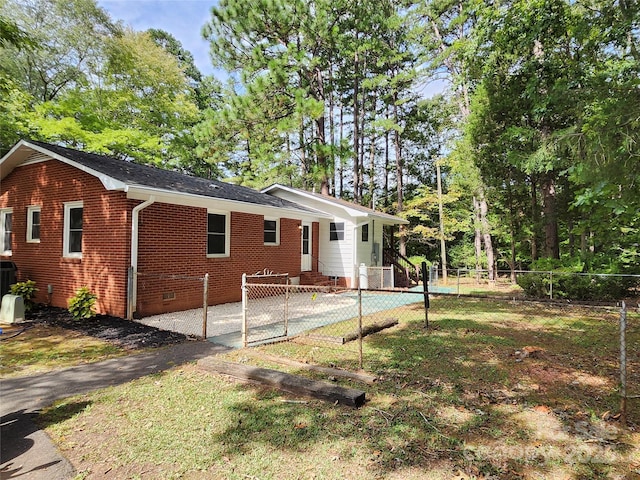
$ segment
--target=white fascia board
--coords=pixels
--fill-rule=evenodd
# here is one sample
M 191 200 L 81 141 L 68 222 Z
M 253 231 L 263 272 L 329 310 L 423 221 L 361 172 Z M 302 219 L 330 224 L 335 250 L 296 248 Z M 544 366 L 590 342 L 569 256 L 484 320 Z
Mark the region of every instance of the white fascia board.
M 124 191 L 126 184 L 109 176 L 89 168 L 83 165 L 51 151 L 47 149 L 31 143 L 27 141 L 21 140 L 0 162 L 3 166 L 6 159 L 10 157 L 12 153 L 21 147 L 27 147 L 32 150 L 48 156 L 54 159 L 74 167 L 99 179 L 105 188 L 108 190 Z M 19 155 L 16 162 L 11 162 L 10 169 L 7 174 L 25 160 L 28 156 L 25 151 L 25 155 Z M 5 177 L 5 169 L 2 167 L 2 176 Z
M 20 140 L 11 150 L 0 159 L 0 179 L 4 179 L 18 166 L 25 161 L 31 153 L 30 146 L 24 140 Z
M 366 212 L 357 211 L 359 210 L 352 209 L 344 205 L 340 205 L 336 203 L 329 200 L 318 197 L 307 192 L 301 191 L 296 189 L 292 189 L 278 184 L 276 184 L 262 190 L 262 193 L 268 193 L 274 190 L 283 190 L 292 194 L 300 196 L 307 199 L 331 206 L 337 208 L 343 209 L 349 216 L 354 217 L 363 216 L 367 216 Z
M 134 185 L 128 185 L 125 190 L 129 199 L 145 201 L 154 196 L 156 203 L 163 203 L 200 208 L 211 208 L 221 210 L 235 211 L 240 212 L 273 217 L 298 219 L 308 221 L 317 221 L 321 218 L 331 218 L 323 212 L 306 212 L 296 209 L 261 205 L 238 201 L 191 194 L 153 188 L 144 186 Z
M 411 223 L 404 219 L 397 217 L 376 214 L 376 212 L 366 212 L 346 206 L 328 199 L 324 199 L 315 195 L 297 189 L 293 189 L 279 184 L 274 184 L 262 190 L 262 193 L 268 193 L 272 191 L 282 190 L 292 194 L 300 196 L 309 200 L 318 202 L 334 208 L 338 208 L 344 210 L 350 217 L 357 218 L 371 218 L 379 220 L 385 224 L 389 225 L 406 224 L 404 225 Z

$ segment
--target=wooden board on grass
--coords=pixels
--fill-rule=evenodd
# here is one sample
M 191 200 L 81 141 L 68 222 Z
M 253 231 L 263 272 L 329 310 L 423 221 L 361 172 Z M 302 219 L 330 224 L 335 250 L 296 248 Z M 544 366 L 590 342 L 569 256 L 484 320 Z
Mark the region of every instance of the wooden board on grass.
M 321 341 L 329 343 L 342 344 L 353 341 L 359 338 L 359 335 L 357 330 L 345 334 L 345 336 L 335 336 L 322 334 L 310 333 L 306 335 L 309 339 Z M 399 323 L 397 318 L 388 318 L 384 320 L 363 326 L 362 331 L 362 336 L 364 337 L 368 335 L 396 325 Z
M 313 380 L 303 377 L 273 370 L 218 360 L 214 357 L 208 357 L 198 361 L 198 366 L 204 370 L 229 376 L 240 380 L 255 382 L 297 395 L 314 398 L 355 407 L 361 407 L 365 401 L 365 392 L 359 390 L 337 386 L 328 382 Z

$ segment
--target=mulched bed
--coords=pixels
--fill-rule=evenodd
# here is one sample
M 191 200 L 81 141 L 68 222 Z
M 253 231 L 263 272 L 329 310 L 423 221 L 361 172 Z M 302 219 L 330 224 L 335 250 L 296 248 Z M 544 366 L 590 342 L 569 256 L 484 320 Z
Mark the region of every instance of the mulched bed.
M 66 309 L 51 307 L 39 307 L 27 315 L 27 320 L 35 323 L 46 324 L 80 332 L 86 335 L 110 342 L 126 349 L 138 349 L 152 347 L 159 347 L 181 343 L 186 341 L 190 338 L 183 334 L 159 329 L 154 327 L 116 317 L 104 315 L 98 315 L 92 318 L 78 320 L 74 319 Z

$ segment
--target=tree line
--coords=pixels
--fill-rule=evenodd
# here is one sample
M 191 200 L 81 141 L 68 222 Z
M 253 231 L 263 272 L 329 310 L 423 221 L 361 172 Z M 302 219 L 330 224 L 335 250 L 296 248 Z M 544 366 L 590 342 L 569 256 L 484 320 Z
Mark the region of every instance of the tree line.
M 633 0 L 509 0 L 490 2 L 475 0 L 220 0 L 201 30 L 210 43 L 212 64 L 228 73 L 224 83 L 198 72 L 191 55 L 172 35 L 157 29 L 139 33 L 116 22 L 92 0 L 1 0 L 0 7 L 0 150 L 4 153 L 21 137 L 40 139 L 258 188 L 277 182 L 333 195 L 407 218 L 412 223 L 395 234 L 400 252 L 459 267 L 496 269 L 555 268 L 584 271 L 638 272 L 640 233 L 640 38 L 640 6 Z M 444 86 L 436 96 L 427 94 L 435 81 Z

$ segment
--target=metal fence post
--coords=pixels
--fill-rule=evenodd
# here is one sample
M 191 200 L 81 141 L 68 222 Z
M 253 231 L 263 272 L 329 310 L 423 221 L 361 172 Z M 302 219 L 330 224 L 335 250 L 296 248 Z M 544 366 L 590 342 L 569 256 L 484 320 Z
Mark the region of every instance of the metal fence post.
M 363 370 L 363 362 L 362 339 L 362 292 L 361 287 L 362 286 L 358 285 L 358 337 L 359 359 L 359 368 Z
M 246 283 L 247 281 L 247 277 L 246 273 L 243 273 L 242 278 L 242 333 L 241 331 L 242 339 L 242 343 L 243 347 L 247 347 L 247 287 Z
M 287 337 L 288 335 L 288 317 L 289 295 L 289 278 L 287 275 L 285 282 L 285 295 L 284 318 L 284 336 Z
M 620 315 L 620 390 L 621 399 L 620 400 L 621 415 L 620 420 L 622 425 L 626 427 L 627 415 L 627 393 L 626 389 L 627 377 L 626 341 L 626 305 L 623 300 Z
M 428 317 L 429 301 L 428 282 L 426 280 L 426 274 L 427 266 L 426 262 L 422 262 L 421 266 L 422 270 L 423 278 L 423 290 L 424 298 L 425 320 L 425 328 L 429 328 L 429 321 Z
M 210 274 L 206 273 L 203 280 L 203 316 L 202 335 L 203 339 L 207 339 L 207 330 L 208 308 L 208 291 L 209 275 Z

